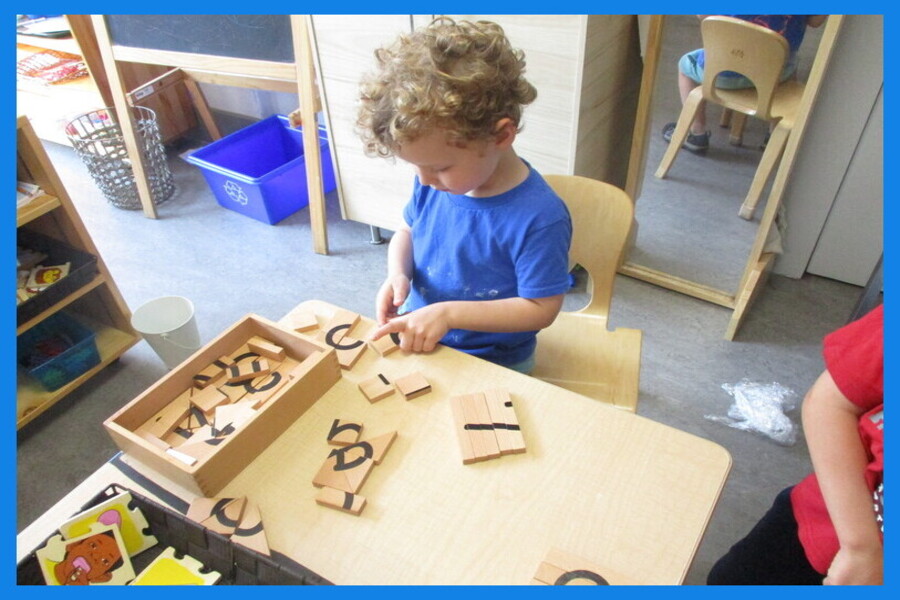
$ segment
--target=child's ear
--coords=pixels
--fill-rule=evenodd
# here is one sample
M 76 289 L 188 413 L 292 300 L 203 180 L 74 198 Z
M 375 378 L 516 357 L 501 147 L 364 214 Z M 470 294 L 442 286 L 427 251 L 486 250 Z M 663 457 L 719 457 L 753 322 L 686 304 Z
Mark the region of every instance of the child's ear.
M 517 131 L 516 123 L 511 119 L 506 117 L 499 120 L 495 126 L 495 143 L 503 148 L 512 146 L 512 144 L 515 139 Z

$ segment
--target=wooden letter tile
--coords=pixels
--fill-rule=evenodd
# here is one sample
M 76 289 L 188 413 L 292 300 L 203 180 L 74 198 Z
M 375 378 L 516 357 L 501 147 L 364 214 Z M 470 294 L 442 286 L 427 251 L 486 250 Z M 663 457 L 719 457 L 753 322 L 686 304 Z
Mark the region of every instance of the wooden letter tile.
M 395 380 L 394 384 L 398 391 L 408 400 L 410 400 L 429 393 L 431 390 L 431 385 L 423 375 L 419 372 L 415 372 Z
M 369 344 L 380 356 L 384 357 L 399 349 L 399 338 L 398 334 L 391 333 L 391 334 L 383 336 L 375 341 L 370 341 Z
M 239 525 L 234 531 L 230 539 L 235 542 L 265 555 L 270 555 L 270 551 L 262 521 L 260 510 L 257 504 L 248 499 Z
M 189 389 L 183 392 L 137 429 L 138 434 L 148 433 L 158 438 L 164 438 L 176 428 L 188 415 L 190 411 L 190 402 L 191 390 Z
M 301 333 L 313 330 L 318 328 L 318 321 L 315 314 L 308 312 L 304 312 L 290 315 L 289 327 L 295 331 Z
M 493 389 L 484 391 L 485 400 L 501 454 L 509 454 L 522 453 L 526 451 L 525 443 L 523 438 L 518 420 L 515 413 L 512 400 L 507 390 L 503 389 Z
M 366 349 L 367 345 L 364 341 L 344 336 L 339 342 L 328 344 L 335 348 L 339 364 L 343 369 L 348 370 L 352 368 Z
M 327 438 L 328 444 L 339 446 L 347 446 L 355 443 L 358 441 L 362 428 L 362 424 L 349 421 L 343 421 L 339 419 L 335 419 L 328 434 Z
M 221 503 L 217 503 L 213 508 L 210 515 L 200 523 L 211 530 L 224 535 L 232 535 L 241 522 L 247 501 L 245 497 L 235 499 Z
M 489 412 L 486 405 L 483 392 L 469 395 L 463 397 L 463 410 L 466 421 L 465 427 L 473 443 L 473 448 L 477 458 L 481 460 L 499 457 L 500 453 Z
M 371 456 L 371 446 L 364 443 L 359 443 L 348 446 L 334 449 L 328 457 L 313 480 L 313 484 L 317 487 L 332 487 L 355 494 L 362 486 L 374 465 L 374 461 Z
M 370 403 L 376 402 L 394 393 L 395 389 L 389 380 L 382 374 L 380 373 L 376 376 L 368 379 L 359 383 L 358 386 L 360 390 L 366 397 Z
M 360 315 L 344 309 L 338 309 L 332 317 L 326 323 L 317 337 L 329 345 L 333 345 L 340 342 L 352 329 L 359 321 Z
M 224 370 L 228 365 L 220 360 L 215 361 L 193 377 L 193 382 L 195 388 L 202 389 L 217 382 L 224 374 Z
M 372 458 L 376 465 L 381 464 L 385 455 L 392 445 L 397 436 L 397 431 L 388 433 L 364 441 L 372 447 Z
M 531 583 L 537 584 L 554 585 L 639 585 L 640 583 L 615 571 L 589 563 L 581 558 L 557 549 L 551 549 L 539 567 Z
M 195 390 L 190 399 L 191 404 L 199 409 L 206 415 L 212 415 L 216 408 L 222 404 L 226 404 L 230 402 L 230 398 L 214 386 L 209 386 L 199 390 Z
M 471 464 L 479 460 L 474 450 L 473 441 L 466 428 L 467 420 L 466 422 L 463 407 L 464 396 L 454 396 L 449 399 L 450 404 L 461 452 L 463 464 Z
M 365 497 L 348 492 L 328 487 L 322 487 L 315 499 L 319 505 L 330 507 L 355 515 L 360 515 L 366 504 L 366 499 Z
M 260 359 L 248 361 L 242 361 L 229 367 L 226 372 L 228 378 L 227 383 L 231 384 L 243 382 L 270 373 L 270 367 L 268 361 L 261 357 Z
M 286 355 L 285 350 L 281 347 L 259 336 L 254 336 L 247 341 L 250 351 L 255 352 L 260 355 L 274 361 L 283 361 Z

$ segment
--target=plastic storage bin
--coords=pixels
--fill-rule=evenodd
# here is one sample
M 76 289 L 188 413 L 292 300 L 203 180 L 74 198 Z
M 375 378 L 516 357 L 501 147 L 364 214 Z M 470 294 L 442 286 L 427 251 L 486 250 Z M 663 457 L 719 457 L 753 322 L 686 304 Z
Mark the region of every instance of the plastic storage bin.
M 97 259 L 94 255 L 82 251 L 54 238 L 24 229 L 19 229 L 17 235 L 17 245 L 47 254 L 48 258 L 42 262 L 47 265 L 56 265 L 70 262 L 69 274 L 51 285 L 41 292 L 25 301 L 17 306 L 17 325 L 21 325 L 46 310 L 91 281 L 98 272 Z
M 101 362 L 97 347 L 94 332 L 63 312 L 58 312 L 17 337 L 17 359 L 20 365 L 27 370 L 28 375 L 37 379 L 47 391 L 53 391 L 70 382 Z M 47 351 L 50 346 L 58 348 L 62 344 L 69 347 L 58 355 Z
M 201 168 L 206 180 L 220 205 L 265 223 L 273 225 L 308 205 L 307 181 L 301 128 L 291 128 L 287 116 L 274 115 L 222 138 L 192 153 L 186 160 Z M 326 193 L 335 189 L 335 179 L 325 129 L 319 128 L 323 189 Z

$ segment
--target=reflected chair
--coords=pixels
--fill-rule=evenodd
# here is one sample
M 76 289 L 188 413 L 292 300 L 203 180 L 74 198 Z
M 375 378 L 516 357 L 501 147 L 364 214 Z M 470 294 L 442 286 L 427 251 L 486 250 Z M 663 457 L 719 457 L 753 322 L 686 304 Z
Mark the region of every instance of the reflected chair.
M 548 175 L 544 178 L 567 205 L 573 221 L 573 237 L 569 256 L 570 268 L 579 265 L 587 272 L 590 297 L 588 304 L 580 310 L 560 312 L 553 324 L 538 334 L 535 365 L 532 376 L 632 412 L 637 408 L 642 335 L 641 330 L 620 328 L 610 332 L 607 325 L 616 271 L 632 226 L 634 211 L 632 201 L 625 192 L 612 185 L 585 177 L 565 175 Z
M 781 158 L 806 85 L 794 79 L 778 82 L 789 53 L 788 43 L 781 35 L 765 27 L 739 19 L 721 16 L 709 16 L 700 23 L 705 57 L 704 77 L 702 84 L 691 91 L 685 101 L 670 143 L 655 174 L 659 178 L 665 177 L 689 132 L 690 126 L 703 101 L 717 104 L 729 110 L 769 122 L 772 132 L 747 195 L 738 214 L 745 219 L 751 220 L 764 187 Z M 716 77 L 724 71 L 734 71 L 742 74 L 755 84 L 755 88 L 732 90 L 717 89 L 714 84 Z

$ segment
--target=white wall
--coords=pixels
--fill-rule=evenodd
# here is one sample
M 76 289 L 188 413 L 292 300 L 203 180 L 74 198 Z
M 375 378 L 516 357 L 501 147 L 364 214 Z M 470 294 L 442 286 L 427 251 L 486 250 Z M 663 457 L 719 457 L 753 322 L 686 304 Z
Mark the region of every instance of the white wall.
M 774 271 L 797 279 L 806 272 L 820 239 L 831 245 L 818 257 L 816 270 L 831 277 L 859 285 L 865 283 L 874 267 L 882 247 L 881 207 L 883 203 L 882 177 L 880 94 L 883 83 L 883 17 L 879 15 L 847 15 L 836 43 L 829 68 L 823 79 L 817 102 L 811 114 L 784 198 L 787 219 L 787 232 L 783 242 L 785 251 L 776 262 Z M 827 267 L 839 256 L 850 261 L 836 271 Z M 827 222 L 830 230 L 849 233 L 822 235 Z M 857 168 L 865 166 L 866 172 L 853 173 L 854 160 Z

